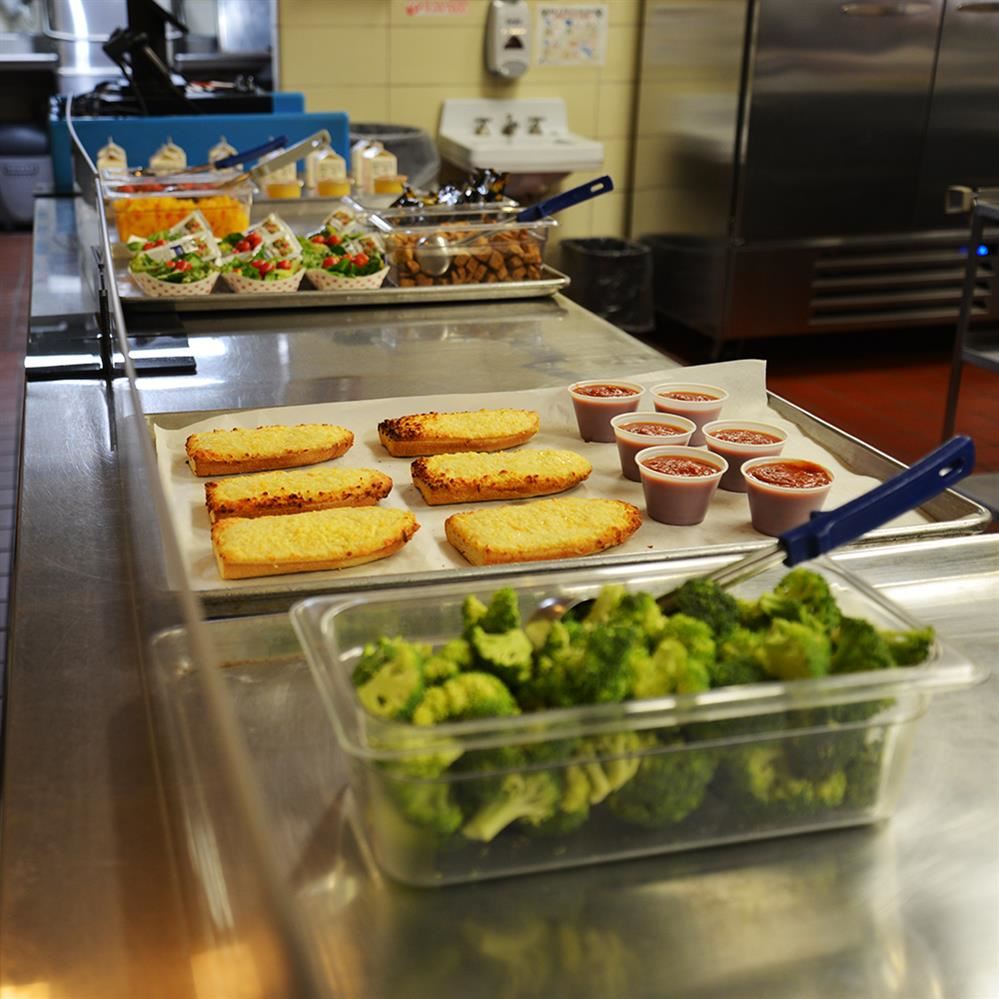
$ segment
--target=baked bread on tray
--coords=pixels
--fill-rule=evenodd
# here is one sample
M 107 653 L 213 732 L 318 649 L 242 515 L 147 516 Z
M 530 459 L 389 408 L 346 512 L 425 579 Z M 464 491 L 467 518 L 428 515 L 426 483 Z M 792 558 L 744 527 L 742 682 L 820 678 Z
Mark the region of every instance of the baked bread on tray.
M 200 476 L 233 474 L 310 465 L 342 456 L 354 443 L 354 434 L 346 428 L 330 424 L 300 424 L 295 426 L 271 425 L 247 428 L 222 429 L 193 434 L 187 438 L 185 447 L 189 464 L 194 474 Z
M 327 509 L 287 515 L 251 518 L 229 517 L 214 522 L 211 533 L 212 545 L 220 575 L 224 579 L 236 579 L 343 568 L 382 559 L 400 550 L 420 528 L 411 512 L 377 505 L 353 508 Z
M 428 505 L 524 498 L 562 492 L 584 481 L 592 473 L 592 466 L 585 458 L 569 450 L 525 448 L 521 450 L 489 453 L 467 452 L 429 456 L 416 459 L 411 465 L 412 480 Z
M 446 539 L 473 565 L 485 565 L 576 557 L 596 553 L 625 542 L 643 522 L 638 508 L 620 500 L 564 497 L 481 509 L 452 515 L 445 522 Z
M 205 483 L 206 505 L 212 522 L 234 516 L 249 518 L 297 513 L 312 510 L 373 505 L 388 495 L 392 488 L 392 478 L 376 470 L 356 468 L 311 468 L 267 472 L 238 476 Z
M 378 426 L 379 439 L 390 455 L 397 457 L 411 457 L 471 451 L 498 451 L 525 443 L 539 431 L 540 419 L 537 411 L 502 408 L 471 411 L 418 413 L 381 421 Z

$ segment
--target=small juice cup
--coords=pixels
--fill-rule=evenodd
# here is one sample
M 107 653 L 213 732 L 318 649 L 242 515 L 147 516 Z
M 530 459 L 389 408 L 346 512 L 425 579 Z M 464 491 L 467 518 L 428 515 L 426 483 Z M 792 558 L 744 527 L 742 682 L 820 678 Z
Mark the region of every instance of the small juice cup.
M 622 472 L 627 479 L 638 482 L 641 478 L 634 458 L 640 451 L 658 445 L 687 445 L 695 427 L 693 421 L 674 414 L 638 411 L 616 415 L 610 419 L 617 444 Z M 641 428 L 631 431 L 630 427 Z
M 742 472 L 747 488 L 752 526 L 760 533 L 776 537 L 807 521 L 813 511 L 820 510 L 829 492 L 834 478 L 831 470 L 811 460 L 779 456 L 753 458 L 743 463 Z
M 665 445 L 647 448 L 637 453 L 636 462 L 640 472 L 648 516 L 661 523 L 683 526 L 697 524 L 703 521 L 719 482 L 728 467 L 727 461 L 719 455 L 688 446 Z
M 727 391 L 717 386 L 678 382 L 666 382 L 653 387 L 651 391 L 656 411 L 673 413 L 690 419 L 695 423 L 696 428 L 689 442 L 691 446 L 704 445 L 702 427 L 707 423 L 718 419 L 724 404 L 728 397 Z
M 580 434 L 584 441 L 611 443 L 615 441 L 614 431 L 610 424 L 611 418 L 619 414 L 635 412 L 638 408 L 644 391 L 642 385 L 618 379 L 605 378 L 574 382 L 569 388 Z
M 729 491 L 746 492 L 746 485 L 741 470 L 743 463 L 751 458 L 779 455 L 786 443 L 787 435 L 785 431 L 776 426 L 760 422 L 734 419 L 713 421 L 703 426 L 702 430 L 708 450 L 725 457 L 730 466 L 718 487 Z

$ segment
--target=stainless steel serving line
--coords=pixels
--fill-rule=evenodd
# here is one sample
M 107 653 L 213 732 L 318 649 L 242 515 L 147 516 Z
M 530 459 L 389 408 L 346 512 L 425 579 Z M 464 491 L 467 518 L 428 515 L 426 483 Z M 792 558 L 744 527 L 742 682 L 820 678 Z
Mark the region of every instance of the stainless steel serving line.
M 244 796 L 207 741 L 214 724 L 202 690 L 164 710 L 145 656 L 152 633 L 184 625 L 189 606 L 148 584 L 143 564 L 161 549 L 156 511 L 141 489 L 147 469 L 136 449 L 144 414 L 293 404 L 315 400 L 537 387 L 667 365 L 665 358 L 559 296 L 549 300 L 293 314 L 176 315 L 167 328 L 137 315 L 128 332 L 187 335 L 197 372 L 113 380 L 113 410 L 120 425 L 114 452 L 102 381 L 29 382 L 13 591 L 0 842 L 0 992 L 77 999 L 327 994 L 368 999 L 390 996 L 666 996 L 867 997 L 990 999 L 999 992 L 999 682 L 937 699 L 920 727 L 896 817 L 885 826 L 811 835 L 437 891 L 401 889 L 380 878 L 342 823 L 334 787 L 327 801 L 298 797 L 297 765 L 318 765 L 330 734 L 300 717 L 275 725 L 275 702 L 255 696 L 251 674 L 262 669 L 293 687 L 305 674 L 285 614 L 206 622 L 200 630 L 248 675 L 226 715 L 243 737 L 259 788 Z M 999 535 L 915 540 L 853 551 L 843 562 L 980 663 L 996 662 Z M 283 809 L 281 840 L 246 845 L 232 820 Z M 261 846 L 273 852 L 296 911 L 284 912 L 250 860 Z M 206 738 L 173 757 L 175 708 L 205 721 Z M 69 293 L 66 273 L 52 289 L 37 268 L 32 313 L 45 316 L 47 292 Z M 54 213 L 60 239 L 73 239 L 74 211 Z M 303 972 L 295 941 L 316 958 Z

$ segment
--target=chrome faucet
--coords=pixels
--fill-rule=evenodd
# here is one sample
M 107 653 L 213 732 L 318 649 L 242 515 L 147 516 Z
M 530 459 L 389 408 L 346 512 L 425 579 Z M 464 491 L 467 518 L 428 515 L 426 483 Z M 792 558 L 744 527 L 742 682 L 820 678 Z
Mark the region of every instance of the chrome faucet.
M 489 126 L 491 119 L 487 117 L 476 117 L 475 122 L 474 135 L 489 135 Z
M 540 116 L 530 116 L 528 120 L 529 121 L 528 134 L 533 135 L 542 135 L 542 130 L 541 126 L 544 118 Z
M 519 126 L 517 122 L 512 115 L 508 113 L 504 124 L 501 129 L 502 133 L 508 137 L 512 137 Z

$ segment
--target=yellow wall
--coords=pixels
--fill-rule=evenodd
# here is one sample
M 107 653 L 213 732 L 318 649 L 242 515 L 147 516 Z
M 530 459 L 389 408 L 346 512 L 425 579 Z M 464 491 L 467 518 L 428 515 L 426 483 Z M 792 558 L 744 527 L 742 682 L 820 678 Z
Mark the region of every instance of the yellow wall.
M 608 47 L 605 65 L 598 67 L 531 67 L 522 79 L 508 84 L 487 73 L 482 57 L 488 0 L 469 0 L 467 15 L 413 17 L 407 14 L 407 0 L 278 0 L 281 89 L 304 92 L 308 111 L 345 110 L 353 120 L 405 124 L 424 128 L 435 137 L 442 100 L 448 97 L 563 97 L 567 104 L 571 131 L 602 141 L 605 149 L 604 171 L 614 178 L 615 192 L 567 211 L 561 218 L 559 236 L 626 235 L 630 210 L 631 182 L 631 150 L 639 47 L 642 0 L 607 0 L 609 11 Z M 591 175 L 570 175 L 563 186 L 591 179 Z M 532 2 L 532 29 L 538 3 Z

